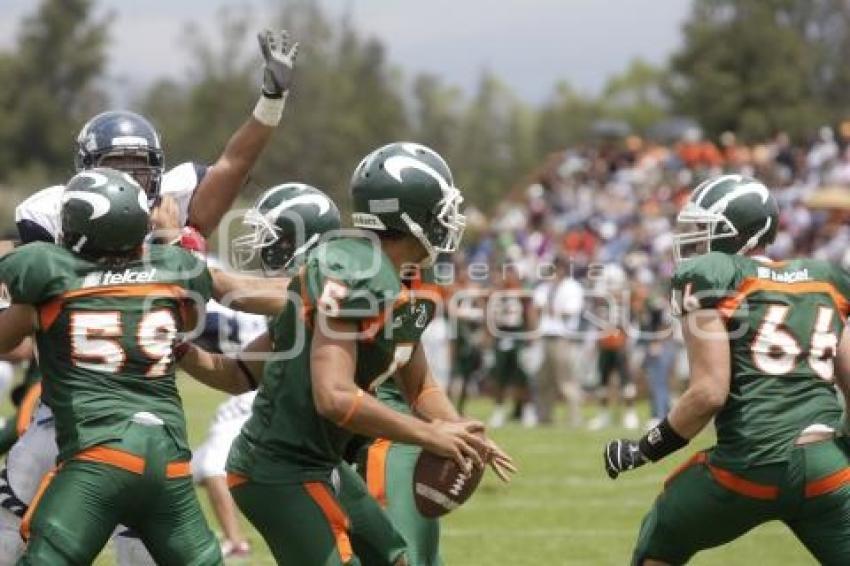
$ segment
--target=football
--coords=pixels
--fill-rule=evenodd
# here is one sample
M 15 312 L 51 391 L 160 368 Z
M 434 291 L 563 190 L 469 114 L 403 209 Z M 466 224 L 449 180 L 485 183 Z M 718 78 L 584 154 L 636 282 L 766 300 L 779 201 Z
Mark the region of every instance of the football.
M 414 470 L 413 479 L 414 499 L 418 510 L 424 517 L 435 518 L 445 515 L 465 503 L 474 492 L 479 484 L 484 473 L 484 468 L 473 468 L 472 472 L 467 475 L 454 460 L 436 455 L 423 449 L 418 458 Z

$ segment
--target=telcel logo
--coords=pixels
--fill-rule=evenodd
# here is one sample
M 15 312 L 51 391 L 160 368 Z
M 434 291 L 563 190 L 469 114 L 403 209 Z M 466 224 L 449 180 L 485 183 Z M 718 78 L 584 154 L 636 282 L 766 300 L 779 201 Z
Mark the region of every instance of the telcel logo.
M 105 272 L 96 272 L 88 274 L 85 278 L 83 283 L 83 287 L 92 287 L 106 285 L 113 285 L 143 283 L 151 282 L 156 280 L 156 267 L 146 271 L 138 271 L 127 268 L 122 272 L 115 272 L 110 270 Z

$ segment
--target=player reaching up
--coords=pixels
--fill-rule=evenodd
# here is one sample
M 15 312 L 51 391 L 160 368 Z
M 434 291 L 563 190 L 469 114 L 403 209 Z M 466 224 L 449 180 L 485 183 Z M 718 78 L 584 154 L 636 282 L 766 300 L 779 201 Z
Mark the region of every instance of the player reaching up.
M 850 279 L 843 270 L 820 260 L 802 259 L 774 262 L 763 255 L 776 234 L 779 215 L 777 203 L 763 183 L 741 175 L 724 175 L 699 184 L 678 217 L 679 225 L 693 229 L 676 236 L 680 260 L 673 282 L 673 307 L 680 313 L 690 368 L 690 386 L 665 419 L 638 441 L 619 439 L 605 446 L 605 467 L 610 477 L 663 458 L 685 446 L 714 418 L 718 444 L 693 456 L 671 476 L 642 524 L 632 562 L 637 565 L 684 564 L 698 551 L 728 543 L 761 524 L 775 519 L 784 522 L 822 565 L 850 564 L 850 442 L 838 434 L 842 412 L 835 385 L 850 399 L 850 336 L 845 322 L 850 311 Z
M 183 163 L 165 172 L 165 157 L 158 132 L 148 120 L 137 114 L 125 111 L 112 111 L 97 115 L 84 125 L 77 138 L 76 166 L 80 172 L 101 165 L 130 173 L 143 188 L 152 207 L 156 225 L 162 232 L 175 231 L 168 237 L 177 238 L 181 229 L 189 231 L 188 238 L 195 238 L 191 232 L 211 233 L 234 201 L 250 171 L 281 119 L 287 96 L 292 85 L 297 46 L 290 42 L 287 32 L 264 31 L 258 37 L 264 61 L 262 92 L 251 117 L 235 132 L 214 164 L 209 167 L 195 163 Z M 42 477 L 48 472 L 56 454 L 51 410 L 43 404 L 37 408 L 35 423 L 12 449 L 0 478 L 0 494 L 3 504 L 0 510 L 0 566 L 12 565 L 23 548 L 17 531 L 21 519 Z M 25 243 L 36 241 L 57 242 L 61 231 L 61 200 L 65 186 L 57 185 L 37 192 L 17 207 L 15 217 L 20 238 Z M 143 566 L 151 563 L 144 550 L 124 529 L 116 540 L 119 565 L 124 566 Z
M 0 315 L 0 351 L 8 351 L 34 332 L 43 370 L 43 399 L 53 410 L 58 448 L 57 468 L 46 477 L 23 519 L 21 535 L 30 540 L 18 564 L 91 564 L 120 522 L 137 531 L 157 564 L 223 564 L 220 549 L 203 516 L 192 484 L 185 418 L 176 386 L 172 348 L 180 332 L 188 331 L 211 294 L 212 280 L 202 260 L 175 246 L 143 246 L 149 223 L 148 199 L 140 186 L 126 173 L 98 168 L 79 174 L 70 181 L 63 195 L 61 246 L 35 242 L 0 259 L 0 278 L 8 287 L 13 305 Z

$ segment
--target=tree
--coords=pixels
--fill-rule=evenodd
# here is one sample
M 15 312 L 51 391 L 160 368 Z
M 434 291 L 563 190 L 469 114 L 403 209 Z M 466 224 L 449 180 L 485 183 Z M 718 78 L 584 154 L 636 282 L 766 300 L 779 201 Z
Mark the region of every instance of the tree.
M 450 155 L 456 151 L 464 100 L 458 88 L 444 85 L 437 75 L 421 74 L 414 79 L 412 89 L 412 109 L 413 135 L 414 139 L 431 147 L 442 154 Z
M 461 123 L 457 151 L 449 156 L 457 184 L 464 189 L 466 198 L 483 209 L 489 210 L 496 206 L 517 179 L 521 177 L 533 165 L 536 154 L 534 143 L 535 122 L 531 113 L 521 105 L 511 91 L 488 70 L 481 75 L 477 92 L 465 110 Z
M 362 155 L 381 144 L 409 137 L 408 115 L 401 96 L 399 73 L 389 65 L 383 45 L 377 40 L 363 37 L 344 19 L 338 22 L 329 21 L 316 3 L 303 0 L 287 4 L 272 25 L 289 29 L 295 39 L 302 39 L 295 85 L 289 97 L 280 130 L 259 160 L 252 177 L 259 189 L 289 181 L 298 181 L 312 184 L 329 193 L 343 206 L 349 178 Z M 220 36 L 226 38 L 221 49 L 215 49 L 206 37 L 194 33 L 190 48 L 194 60 L 201 62 L 184 82 L 162 82 L 146 92 L 140 106 L 160 124 L 169 159 L 214 159 L 229 135 L 250 112 L 259 92 L 260 75 L 260 53 L 246 52 L 245 45 L 254 46 L 253 29 L 247 16 L 225 13 L 219 15 Z
M 602 104 L 608 117 L 624 120 L 637 132 L 643 132 L 666 116 L 668 103 L 663 88 L 666 78 L 666 71 L 639 59 L 634 59 L 623 73 L 611 77 L 607 82 L 602 94 Z
M 58 181 L 73 172 L 72 141 L 83 122 L 94 113 L 104 109 L 106 98 L 98 83 L 104 74 L 110 16 L 95 20 L 93 0 L 43 0 L 36 12 L 23 21 L 16 50 L 0 55 L 0 83 L 6 85 L 0 98 L 0 174 L 16 182 L 31 184 Z
M 554 151 L 563 149 L 569 146 L 579 144 L 586 140 L 593 122 L 606 116 L 604 103 L 597 98 L 584 95 L 575 90 L 569 83 L 563 81 L 557 84 L 553 98 L 541 108 L 539 113 L 537 135 L 537 145 L 542 155 Z
M 816 90 L 809 77 L 815 56 L 802 35 L 792 26 L 788 16 L 788 9 L 801 2 L 790 0 L 697 0 L 690 18 L 684 27 L 685 45 L 671 60 L 672 81 L 669 91 L 676 110 L 696 118 L 710 134 L 716 135 L 725 130 L 732 130 L 749 140 L 763 139 L 779 130 L 785 130 L 798 136 L 804 135 L 825 117 L 816 97 Z

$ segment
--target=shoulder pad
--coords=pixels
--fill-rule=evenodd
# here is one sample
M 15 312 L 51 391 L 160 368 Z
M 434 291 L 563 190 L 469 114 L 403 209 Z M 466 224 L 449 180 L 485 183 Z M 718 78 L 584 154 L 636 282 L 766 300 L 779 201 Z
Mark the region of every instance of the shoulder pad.
M 319 246 L 311 252 L 306 267 L 306 276 L 309 294 L 317 301 L 317 305 L 327 313 L 336 316 L 343 316 L 347 314 L 352 318 L 363 318 L 375 316 L 388 304 L 392 304 L 401 292 L 401 283 L 392 266 L 379 248 L 375 248 L 367 242 L 351 238 L 340 238 Z
M 716 308 L 719 302 L 734 291 L 739 273 L 734 260 L 734 256 L 718 252 L 713 252 L 699 257 L 682 262 L 677 268 L 672 280 L 672 305 L 674 313 L 679 314 L 696 310 Z
M 20 226 L 31 227 L 40 234 L 47 233 L 53 242 L 61 229 L 61 200 L 65 185 L 54 185 L 34 193 L 15 208 L 15 222 Z M 31 238 L 26 234 L 20 234 L 22 241 L 28 242 L 34 239 L 41 240 L 45 239 L 43 235 L 36 238 Z

